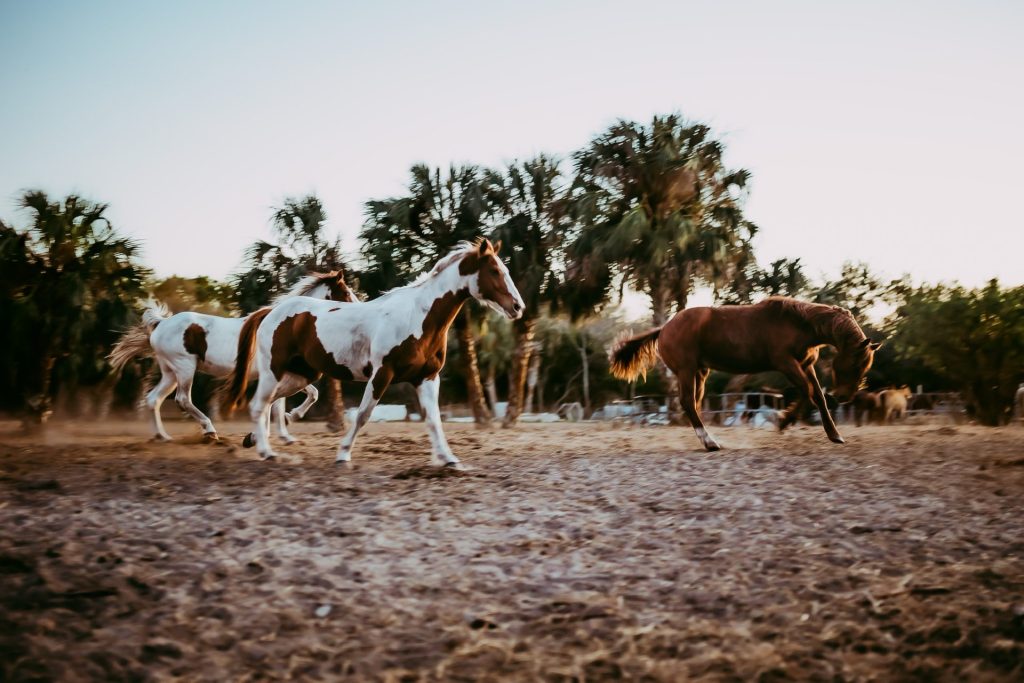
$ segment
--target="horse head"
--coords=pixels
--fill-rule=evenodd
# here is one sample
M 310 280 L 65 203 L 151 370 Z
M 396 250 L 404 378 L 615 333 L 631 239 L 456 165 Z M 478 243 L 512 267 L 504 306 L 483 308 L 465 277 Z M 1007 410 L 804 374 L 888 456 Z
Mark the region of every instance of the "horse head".
M 469 292 L 475 299 L 513 320 L 521 317 L 525 308 L 523 300 L 512 280 L 508 269 L 498 256 L 501 246 L 501 240 L 494 244 L 487 239 L 482 239 L 473 248 L 468 250 L 459 263 L 459 273 L 469 278 Z
M 849 402 L 861 387 L 865 375 L 872 364 L 874 353 L 882 346 L 881 342 L 874 342 L 865 337 L 862 341 L 848 348 L 841 348 L 833 361 L 832 370 L 832 394 L 842 403 Z

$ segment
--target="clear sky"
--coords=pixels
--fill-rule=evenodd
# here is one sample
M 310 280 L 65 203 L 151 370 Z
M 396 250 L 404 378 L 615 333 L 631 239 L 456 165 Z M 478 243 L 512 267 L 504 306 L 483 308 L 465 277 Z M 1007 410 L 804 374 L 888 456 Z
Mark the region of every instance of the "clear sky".
M 21 225 L 28 219 L 14 208 L 18 191 L 38 187 L 58 196 L 74 191 L 111 204 L 110 215 L 120 229 L 144 241 L 146 261 L 160 274 L 224 276 L 239 265 L 245 245 L 269 235 L 269 210 L 286 196 L 316 191 L 348 248 L 355 251 L 364 200 L 400 193 L 411 163 L 497 163 L 546 151 L 565 157 L 619 117 L 647 121 L 652 114 L 676 111 L 710 124 L 728 145 L 727 163 L 754 172 L 748 215 L 762 227 L 756 244 L 761 261 L 801 256 L 811 274 L 836 274 L 843 260 L 864 260 L 885 275 L 980 284 L 995 275 L 1008 284 L 1024 284 L 1024 222 L 1019 211 L 1024 161 L 1024 3 L 1019 0 L 962 2 L 554 2 L 22 2 L 0 1 L 0 216 Z

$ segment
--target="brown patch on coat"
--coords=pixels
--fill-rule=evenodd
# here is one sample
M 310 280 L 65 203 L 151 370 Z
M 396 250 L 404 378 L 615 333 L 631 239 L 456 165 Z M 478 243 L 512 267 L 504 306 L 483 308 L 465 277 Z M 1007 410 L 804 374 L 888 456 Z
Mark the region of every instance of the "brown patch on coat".
M 388 385 L 382 381 L 378 382 L 378 378 L 384 373 L 391 376 L 389 381 L 409 382 L 417 386 L 425 380 L 435 378 L 443 367 L 446 359 L 448 331 L 469 295 L 467 288 L 453 292 L 448 292 L 438 299 L 434 301 L 423 322 L 423 331 L 421 337 L 409 336 L 386 354 L 374 380 L 374 394 L 378 399 Z
M 196 356 L 200 362 L 205 362 L 205 357 L 208 347 L 206 336 L 206 331 L 200 325 L 193 323 L 187 327 L 184 333 L 183 338 L 184 347 L 187 352 Z
M 279 324 L 274 331 L 271 349 L 271 370 L 279 381 L 285 373 L 294 373 L 302 376 L 311 382 L 316 381 L 323 373 L 340 380 L 353 380 L 353 373 L 345 366 L 337 363 L 333 355 L 327 352 L 317 334 L 315 325 L 317 317 L 309 312 L 300 312 L 287 318 Z

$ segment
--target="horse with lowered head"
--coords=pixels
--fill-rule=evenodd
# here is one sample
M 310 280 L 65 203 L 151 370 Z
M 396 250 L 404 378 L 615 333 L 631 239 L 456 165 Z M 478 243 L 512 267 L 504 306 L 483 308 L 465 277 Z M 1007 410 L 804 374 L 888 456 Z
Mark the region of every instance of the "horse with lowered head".
M 771 297 L 757 304 L 692 308 L 681 311 L 662 327 L 618 341 L 610 353 L 612 375 L 630 381 L 644 373 L 660 357 L 679 380 L 682 407 L 706 449 L 712 451 L 721 448 L 705 429 L 699 410 L 707 377 L 712 369 L 735 373 L 753 373 L 775 370 L 782 372 L 798 390 L 798 400 L 780 416 L 779 429 L 784 429 L 795 421 L 812 402 L 818 408 L 826 434 L 832 442 L 843 443 L 828 408 L 814 368 L 822 346 L 832 345 L 839 351 L 833 361 L 832 374 L 833 395 L 842 402 L 848 401 L 860 387 L 880 344 L 867 338 L 849 311 L 841 307 L 802 302 L 784 297 Z

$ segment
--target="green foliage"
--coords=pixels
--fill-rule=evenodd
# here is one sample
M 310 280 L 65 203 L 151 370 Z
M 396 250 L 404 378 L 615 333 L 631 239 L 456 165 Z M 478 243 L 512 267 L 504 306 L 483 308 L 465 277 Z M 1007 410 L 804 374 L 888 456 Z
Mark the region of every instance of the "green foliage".
M 273 210 L 272 227 L 277 242 L 257 241 L 247 249 L 243 272 L 232 278 L 236 305 L 245 314 L 269 303 L 273 297 L 286 291 L 303 276 L 312 271 L 328 271 L 345 267 L 339 239 L 329 240 L 326 229 L 327 214 L 318 198 L 313 194 L 300 198 L 287 198 L 282 206 Z
M 142 292 L 147 271 L 138 261 L 139 246 L 135 242 L 118 234 L 106 217 L 107 206 L 72 195 L 61 201 L 52 201 L 43 191 L 31 190 L 23 193 L 19 204 L 31 214 L 31 225 L 20 231 L 0 223 L 0 258 L 4 267 L 0 277 L 0 289 L 5 293 L 2 316 L 5 328 L 0 335 L 0 355 L 5 366 L 1 373 L 13 391 L 4 397 L 7 409 L 29 408 L 34 421 L 40 422 L 48 416 L 57 389 L 72 392 L 78 385 L 96 383 L 107 373 L 104 358 L 119 329 L 134 321 L 133 305 Z
M 710 127 L 671 115 L 654 118 L 649 126 L 621 120 L 574 155 L 576 174 L 571 196 L 575 227 L 569 252 L 569 279 L 574 287 L 569 310 L 581 315 L 605 299 L 616 276 L 651 296 L 655 325 L 664 323 L 670 300 L 682 307 L 698 279 L 719 287 L 727 284 L 748 259 L 756 226 L 744 217 L 742 207 L 750 172 L 724 168 L 722 144 L 711 137 Z
M 753 303 L 769 296 L 786 296 L 800 298 L 808 291 L 810 284 L 799 258 L 795 259 L 782 258 L 772 262 L 767 269 L 762 268 L 751 257 L 744 267 L 737 270 L 732 281 L 720 288 L 716 293 L 716 301 L 725 304 L 742 304 Z
M 412 166 L 407 194 L 399 197 L 367 201 L 365 205 L 365 221 L 360 234 L 365 268 L 360 274 L 360 283 L 366 294 L 372 298 L 394 287 L 407 284 L 463 241 L 471 241 L 485 234 L 495 209 L 495 199 L 502 190 L 501 176 L 472 165 L 450 166 L 446 174 L 421 164 Z
M 967 289 L 961 286 L 925 285 L 905 292 L 905 299 L 890 321 L 890 343 L 898 352 L 900 359 L 919 362 L 932 371 L 949 379 L 963 394 L 969 410 L 982 423 L 988 425 L 1004 424 L 1010 419 L 1014 395 L 1019 383 L 1024 380 L 1024 287 L 1004 289 L 994 280 L 981 289 Z
M 205 276 L 189 278 L 176 276 L 166 278 L 152 282 L 149 287 L 153 297 L 164 304 L 173 312 L 190 311 L 223 316 L 229 315 L 232 307 L 232 303 L 236 296 L 234 287 Z

